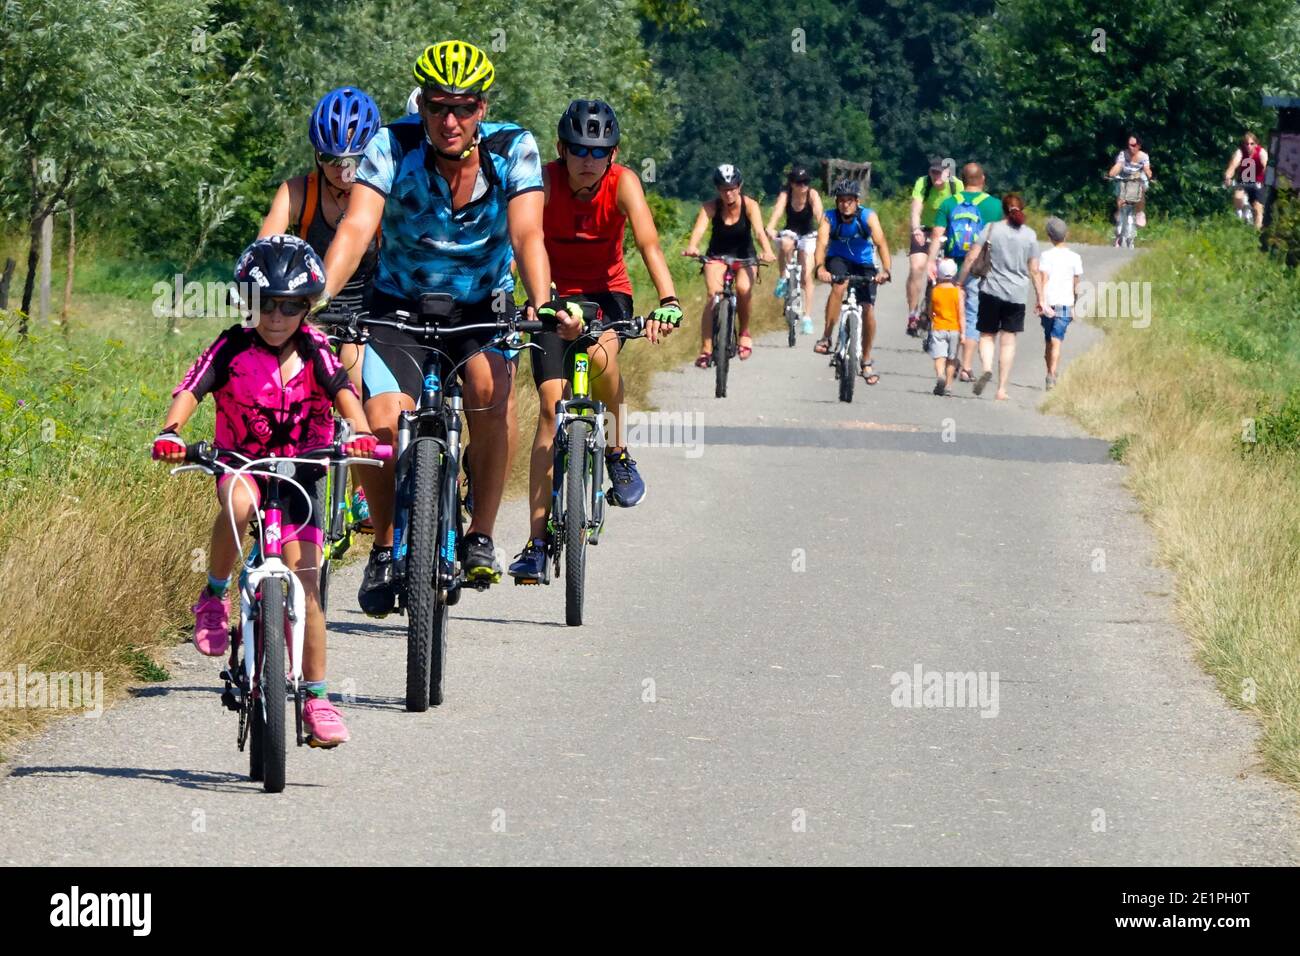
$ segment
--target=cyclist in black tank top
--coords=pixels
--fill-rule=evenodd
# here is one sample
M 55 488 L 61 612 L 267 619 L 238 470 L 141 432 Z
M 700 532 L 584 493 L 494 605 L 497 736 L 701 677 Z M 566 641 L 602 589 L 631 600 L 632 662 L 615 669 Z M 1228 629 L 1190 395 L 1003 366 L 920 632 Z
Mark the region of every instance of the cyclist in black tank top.
M 705 264 L 704 272 L 708 294 L 703 315 L 701 352 L 695 363 L 703 368 L 708 366 L 712 350 L 712 326 L 716 296 L 722 291 L 727 267 L 725 260 L 754 258 L 754 235 L 758 237 L 762 247 L 761 261 L 772 262 L 775 257 L 761 223 L 761 209 L 754 199 L 744 196 L 741 190 L 742 179 L 739 170 L 729 163 L 715 169 L 713 176 L 717 197 L 702 204 L 684 255 L 694 258 L 699 256 L 699 244 L 711 222 L 712 230 L 706 254 L 711 260 Z M 749 332 L 754 265 L 734 266 L 739 332 L 739 359 L 748 359 L 752 354 L 752 341 Z
M 363 92 L 351 87 L 341 87 L 326 94 L 316 105 L 309 122 L 309 139 L 317 161 L 313 172 L 281 183 L 259 233 L 259 238 L 294 231 L 307 241 L 322 260 L 348 208 L 356 172 L 367 145 L 382 125 L 376 103 Z M 357 271 L 322 315 L 362 310 L 364 297 L 377 262 L 380 235 L 376 233 Z M 342 345 L 338 355 L 358 393 L 362 394 L 362 352 L 356 345 Z
M 824 212 L 820 195 L 811 185 L 811 172 L 802 163 L 793 163 L 787 178 L 787 186 L 779 195 L 767 222 L 767 235 L 777 241 L 779 278 L 774 292 L 778 298 L 786 295 L 786 269 L 793 255 L 798 254 L 802 267 L 803 302 L 805 310 L 800 324 L 805 335 L 812 332 L 812 318 L 806 311 L 813 300 L 813 254 L 815 250 L 818 227 Z M 784 213 L 785 219 L 783 228 L 779 233 L 775 227 Z

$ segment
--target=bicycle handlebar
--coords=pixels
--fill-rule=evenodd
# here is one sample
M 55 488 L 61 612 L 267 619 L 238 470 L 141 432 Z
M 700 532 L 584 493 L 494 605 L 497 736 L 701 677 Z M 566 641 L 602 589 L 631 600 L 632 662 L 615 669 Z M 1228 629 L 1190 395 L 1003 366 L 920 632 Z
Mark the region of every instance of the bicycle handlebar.
M 393 446 L 384 444 L 375 446 L 375 458 L 341 455 L 342 442 L 307 450 L 292 456 L 282 456 L 270 455 L 253 458 L 238 450 L 222 448 L 207 442 L 186 443 L 184 461 L 214 473 L 218 468 L 229 471 L 243 470 L 256 466 L 284 461 L 318 464 L 322 458 L 333 464 L 379 464 L 393 456 Z M 238 459 L 244 463 L 235 468 L 220 460 L 224 456 Z

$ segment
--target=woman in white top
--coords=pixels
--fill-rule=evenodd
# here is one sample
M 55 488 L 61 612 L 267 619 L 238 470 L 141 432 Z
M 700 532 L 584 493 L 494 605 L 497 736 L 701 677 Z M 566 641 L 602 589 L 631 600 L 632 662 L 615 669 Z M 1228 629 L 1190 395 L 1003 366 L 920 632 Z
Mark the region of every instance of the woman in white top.
M 1126 149 L 1119 152 L 1114 163 L 1107 174 L 1111 177 L 1138 175 L 1144 185 L 1143 199 L 1137 204 L 1136 223 L 1138 227 L 1146 227 L 1145 205 L 1146 201 L 1145 187 L 1154 180 L 1148 154 L 1142 150 L 1142 140 L 1135 134 L 1129 136 Z M 1122 201 L 1118 198 L 1119 186 L 1117 182 L 1116 187 L 1117 198 L 1116 203 L 1117 217 Z

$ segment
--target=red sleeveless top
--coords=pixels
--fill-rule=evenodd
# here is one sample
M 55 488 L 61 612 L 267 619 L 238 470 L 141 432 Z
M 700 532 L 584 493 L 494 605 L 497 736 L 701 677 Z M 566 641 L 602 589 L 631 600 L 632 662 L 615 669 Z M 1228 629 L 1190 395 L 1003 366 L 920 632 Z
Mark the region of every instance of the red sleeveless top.
M 550 195 L 545 207 L 543 225 L 545 246 L 550 262 L 552 280 L 559 296 L 612 291 L 632 295 L 632 288 L 623 257 L 623 238 L 627 218 L 617 207 L 617 189 L 620 176 L 629 173 L 626 167 L 613 164 L 590 201 L 576 200 L 570 187 L 565 163 L 560 159 L 547 164 Z

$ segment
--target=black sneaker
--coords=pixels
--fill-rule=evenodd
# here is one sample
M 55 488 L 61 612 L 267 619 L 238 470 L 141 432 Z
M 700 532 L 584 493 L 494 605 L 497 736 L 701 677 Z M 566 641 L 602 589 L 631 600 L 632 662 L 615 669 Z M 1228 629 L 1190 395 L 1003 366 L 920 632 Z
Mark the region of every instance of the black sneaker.
M 394 611 L 396 602 L 396 590 L 394 584 L 392 549 L 388 548 L 373 548 L 363 575 L 363 580 L 358 593 L 358 602 L 363 612 L 370 616 L 383 617 Z
M 606 467 L 613 485 L 607 499 L 617 506 L 630 508 L 642 501 L 645 495 L 645 485 L 636 467 L 636 462 L 629 457 L 625 448 L 615 453 L 606 452 Z
M 517 584 L 535 584 L 540 583 L 544 576 L 546 564 L 546 548 L 544 539 L 538 538 L 529 541 L 510 566 L 509 573 L 515 579 Z
M 466 580 L 471 584 L 493 584 L 500 582 L 502 570 L 496 559 L 494 543 L 491 538 L 480 533 L 466 534 L 462 541 L 462 564 Z

